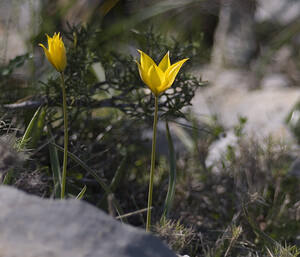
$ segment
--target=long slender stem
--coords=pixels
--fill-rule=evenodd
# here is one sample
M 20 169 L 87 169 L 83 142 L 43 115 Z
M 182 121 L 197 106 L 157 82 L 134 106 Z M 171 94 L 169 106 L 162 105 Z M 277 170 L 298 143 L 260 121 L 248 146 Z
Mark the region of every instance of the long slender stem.
M 67 167 L 67 162 L 68 144 L 68 134 L 67 115 L 67 107 L 66 96 L 65 83 L 64 79 L 63 72 L 60 72 L 62 84 L 62 89 L 63 103 L 63 107 L 64 125 L 64 146 L 63 165 L 62 177 L 61 186 L 61 198 L 62 200 L 65 196 L 66 179 Z
M 150 176 L 149 188 L 148 197 L 147 219 L 146 224 L 146 231 L 150 231 L 151 219 L 151 214 L 152 200 L 153 190 L 154 170 L 155 163 L 156 143 L 156 134 L 157 126 L 158 106 L 158 96 L 155 96 L 155 109 L 153 126 L 153 130 L 152 147 L 151 163 Z

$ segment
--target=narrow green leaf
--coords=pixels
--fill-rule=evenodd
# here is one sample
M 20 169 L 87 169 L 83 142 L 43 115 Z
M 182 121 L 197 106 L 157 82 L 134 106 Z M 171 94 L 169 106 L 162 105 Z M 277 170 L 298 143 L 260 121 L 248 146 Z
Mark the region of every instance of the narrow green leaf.
M 35 149 L 41 137 L 43 130 L 45 121 L 46 113 L 46 108 L 40 107 L 39 107 L 33 116 L 21 140 L 20 144 L 21 148 L 25 146 L 25 144 L 28 149 Z
M 48 108 L 44 107 L 46 108 L 42 108 L 42 110 L 40 114 L 35 127 L 33 131 L 33 136 L 32 134 L 31 138 L 28 143 L 28 148 L 31 149 L 36 149 L 43 133 L 45 123 L 46 115 L 46 109 Z
M 256 224 L 255 224 L 250 216 L 247 211 L 244 205 L 245 204 L 242 204 L 242 208 L 246 218 L 253 230 L 257 235 L 258 236 L 271 248 L 281 248 L 282 246 L 277 242 L 265 233 L 258 228 Z
M 124 176 L 125 174 L 124 170 L 125 171 L 124 167 L 125 167 L 127 156 L 125 156 L 122 160 L 118 167 L 116 172 L 113 178 L 109 187 L 112 192 L 114 192 L 116 189 L 119 183 Z
M 169 128 L 168 122 L 166 120 L 166 135 L 168 144 L 169 156 L 169 163 L 170 169 L 169 182 L 167 195 L 165 200 L 164 211 L 164 216 L 165 214 L 167 218 L 168 217 L 173 204 L 175 194 L 176 178 L 176 155 L 172 138 Z
M 107 194 L 111 194 L 112 193 L 108 186 L 106 184 L 102 179 L 95 171 L 90 168 L 80 159 L 72 153 L 68 151 L 68 156 L 81 166 L 84 169 L 92 175 L 101 186 Z M 65 149 L 61 147 L 53 143 L 52 143 L 57 149 L 63 152 L 64 150 Z
M 269 256 L 270 257 L 276 257 L 267 246 L 266 249 Z
M 114 204 L 119 216 L 122 216 L 124 213 L 120 205 L 116 199 L 115 198 L 111 190 L 110 189 L 98 174 L 84 163 L 83 161 L 76 156 L 70 152 L 68 150 L 68 156 L 75 161 L 79 165 L 94 177 L 107 194 L 112 196 Z M 63 152 L 64 150 L 65 149 L 55 144 L 53 144 L 56 148 Z M 123 222 L 127 222 L 126 219 L 122 219 Z
M 173 129 L 173 131 L 182 143 L 184 146 L 189 152 L 193 153 L 195 149 L 195 145 L 194 138 L 192 138 L 186 130 L 180 125 L 174 124 Z
M 127 156 L 125 156 L 119 165 L 115 174 L 113 178 L 109 187 L 109 190 L 110 188 L 111 192 L 115 192 L 116 189 L 119 183 L 123 177 L 125 173 L 124 170 L 125 172 L 124 166 L 125 168 L 126 160 Z M 107 198 L 108 194 L 106 193 L 102 198 L 99 203 L 98 206 L 104 207 L 103 206 L 106 202 L 107 204 Z
M 79 193 L 76 198 L 77 199 L 81 200 L 87 188 L 86 185 L 85 185 L 81 191 Z
M 18 173 L 16 169 L 13 168 L 9 170 L 5 176 L 2 183 L 4 185 L 13 185 L 15 183 L 15 179 Z
M 30 139 L 32 134 L 33 134 L 33 130 L 36 125 L 38 119 L 40 115 L 42 108 L 43 107 L 39 107 L 36 111 L 31 120 L 25 131 L 25 132 L 22 138 L 20 143 L 21 147 L 22 149 L 26 143 L 27 144 Z
M 51 166 L 53 178 L 54 188 L 54 194 L 55 198 L 60 198 L 61 192 L 61 169 L 58 156 L 57 150 L 55 146 L 51 143 L 54 143 L 54 139 L 52 134 L 51 131 L 50 127 L 48 127 L 48 138 L 50 143 L 49 143 L 48 147 L 49 149 Z

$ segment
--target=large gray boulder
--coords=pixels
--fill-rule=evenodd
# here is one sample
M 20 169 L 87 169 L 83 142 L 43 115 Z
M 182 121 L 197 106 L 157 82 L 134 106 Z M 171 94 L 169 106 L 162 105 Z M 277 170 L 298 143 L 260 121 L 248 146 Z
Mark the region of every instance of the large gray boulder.
M 175 257 L 175 254 L 157 238 L 143 231 L 127 225 L 124 225 L 110 217 L 98 209 L 83 201 L 71 199 L 65 200 L 49 200 L 30 195 L 15 189 L 0 185 L 0 255 L 7 257 L 106 257 Z

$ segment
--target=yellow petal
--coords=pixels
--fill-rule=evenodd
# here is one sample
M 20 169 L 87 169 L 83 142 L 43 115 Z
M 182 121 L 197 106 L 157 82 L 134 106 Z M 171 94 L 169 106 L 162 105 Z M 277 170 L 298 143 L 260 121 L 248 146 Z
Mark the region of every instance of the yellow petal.
M 137 62 L 140 75 L 142 80 L 151 90 L 155 96 L 158 96 L 170 87 L 173 83 L 178 73 L 184 62 L 185 62 L 189 59 L 184 59 L 172 65 L 170 63 L 169 53 L 168 51 L 157 67 L 155 63 L 148 55 L 139 50 L 141 55 L 140 59 L 140 63 Z
M 55 32 L 53 38 L 49 37 L 46 33 L 48 44 L 48 49 L 45 48 L 44 45 L 40 44 L 43 48 L 45 52 L 45 54 L 48 60 L 54 67 L 57 71 L 61 72 L 65 69 L 67 61 L 66 60 L 66 53 L 64 44 L 61 37 L 60 38 L 60 33 L 57 34 Z
M 61 39 L 58 41 L 57 41 L 55 54 L 57 70 L 62 71 L 65 69 L 66 65 L 66 54 L 64 45 Z
M 146 54 L 140 50 L 138 50 L 140 53 L 141 54 L 140 63 L 142 67 L 145 71 L 149 71 L 150 67 L 152 66 L 156 66 L 155 62 Z
M 185 62 L 189 59 L 187 58 L 188 59 L 184 59 L 176 63 L 169 67 L 165 73 L 166 78 L 165 81 L 165 82 L 158 90 L 162 92 L 166 91 L 173 83 L 180 69 L 184 63 Z
M 53 38 L 53 40 L 59 40 L 60 38 L 60 32 L 56 33 L 55 31 Z
M 39 46 L 43 47 L 45 53 L 45 55 L 47 51 L 48 53 L 48 50 L 43 44 L 39 44 Z
M 163 84 L 165 80 L 165 75 L 163 71 L 155 65 L 154 67 L 154 65 L 152 66 L 151 66 L 148 73 L 150 80 L 151 85 L 149 86 L 153 93 L 157 96 L 160 94 L 160 91 L 158 90 Z
M 158 67 L 164 72 L 170 67 L 170 63 L 169 52 L 169 50 L 159 64 Z
M 151 88 L 151 84 L 150 79 L 147 72 L 144 71 L 141 66 L 139 62 L 135 61 L 138 65 L 139 73 L 142 80 L 151 90 L 152 92 L 153 90 Z
M 189 59 L 187 58 L 177 62 L 169 67 L 165 73 L 167 78 L 168 78 L 169 81 L 172 81 L 172 83 L 174 82 L 175 78 L 183 64 Z
M 64 70 L 66 66 L 67 62 L 66 57 L 66 52 L 65 47 L 62 41 L 61 40 L 62 46 L 62 51 L 61 58 L 62 58 L 61 62 L 62 66 L 61 65 L 62 70 Z
M 49 34 L 46 34 L 48 43 L 48 49 L 51 54 L 53 52 L 53 48 L 52 45 L 53 39 L 52 38 L 47 35 Z
M 42 44 L 38 44 L 43 47 L 46 57 L 50 63 L 54 66 L 55 66 L 53 62 L 52 57 L 50 53 L 46 47 Z

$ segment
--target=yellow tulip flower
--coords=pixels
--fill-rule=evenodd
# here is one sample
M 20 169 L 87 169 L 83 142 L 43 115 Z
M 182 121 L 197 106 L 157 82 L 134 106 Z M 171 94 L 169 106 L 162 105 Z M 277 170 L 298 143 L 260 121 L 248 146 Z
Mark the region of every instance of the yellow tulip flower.
M 141 54 L 140 63 L 137 62 L 140 76 L 142 80 L 151 90 L 156 97 L 166 91 L 173 83 L 178 73 L 184 62 L 188 61 L 188 58 L 177 62 L 171 66 L 169 55 L 168 51 L 157 67 L 155 63 L 149 56 L 142 51 L 138 50 Z
M 151 221 L 151 215 L 152 199 L 153 191 L 154 169 L 155 164 L 156 142 L 157 121 L 158 113 L 158 99 L 159 95 L 166 91 L 173 83 L 179 71 L 182 66 L 189 58 L 179 61 L 172 65 L 171 64 L 169 56 L 169 52 L 168 51 L 161 61 L 158 66 L 155 63 L 149 56 L 142 51 L 138 50 L 141 55 L 140 59 L 140 63 L 136 61 L 138 65 L 139 73 L 142 80 L 151 90 L 155 96 L 155 106 L 153 128 L 152 148 L 151 159 L 150 178 L 149 182 L 148 203 L 147 215 L 146 226 L 146 231 L 150 231 Z
M 67 114 L 67 110 L 66 89 L 63 71 L 65 70 L 67 62 L 66 61 L 66 53 L 64 44 L 61 37 L 59 32 L 58 34 L 54 33 L 53 38 L 50 37 L 46 34 L 48 41 L 48 50 L 43 44 L 39 44 L 44 50 L 46 56 L 48 60 L 53 66 L 60 74 L 61 79 L 62 83 L 62 90 L 63 106 L 64 128 L 64 146 L 63 165 L 62 174 L 61 178 L 62 178 L 60 186 L 61 186 L 61 199 L 65 198 L 66 185 L 67 163 L 68 141 L 68 137 Z
M 53 38 L 50 37 L 46 34 L 48 41 L 48 50 L 43 44 L 39 44 L 44 50 L 46 56 L 48 60 L 58 72 L 63 72 L 66 67 L 66 53 L 64 44 L 61 37 L 60 38 L 60 33 L 56 34 L 55 32 Z

